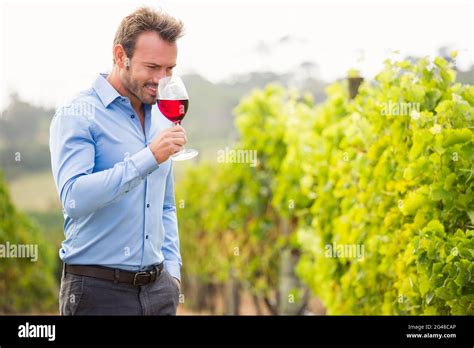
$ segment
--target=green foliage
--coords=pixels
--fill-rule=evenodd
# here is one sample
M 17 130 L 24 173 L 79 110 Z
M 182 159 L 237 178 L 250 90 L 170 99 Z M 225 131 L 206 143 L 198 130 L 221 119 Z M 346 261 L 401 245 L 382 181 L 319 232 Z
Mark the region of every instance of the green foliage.
M 236 124 L 240 134 L 238 149 L 257 150 L 259 163 L 254 167 L 243 164 L 206 164 L 190 169 L 178 186 L 177 200 L 184 199 L 185 207 L 178 211 L 186 270 L 208 280 L 225 281 L 231 269 L 256 293 L 267 294 L 277 289 L 279 253 L 290 244 L 300 249 L 302 255 L 297 270 L 300 277 L 323 302 L 330 314 L 474 314 L 473 257 L 474 180 L 472 115 L 474 110 L 474 87 L 455 83 L 455 74 L 450 63 L 441 58 L 430 60 L 423 58 L 414 63 L 385 61 L 385 67 L 372 83 L 363 83 L 355 100 L 349 100 L 347 83 L 341 82 L 327 87 L 327 101 L 315 106 L 310 96 L 271 85 L 262 91 L 253 91 L 236 109 Z M 363 247 L 361 255 L 345 255 L 326 251 L 334 245 Z M 281 221 L 288 221 L 293 232 L 287 236 L 280 233 Z
M 178 211 L 185 271 L 196 276 L 203 282 L 219 283 L 228 281 L 231 270 L 236 270 L 235 274 L 244 284 L 251 284 L 253 292 L 264 294 L 276 286 L 277 252 L 269 243 L 275 243 L 277 236 L 272 222 L 274 217 L 267 207 L 268 198 L 259 195 L 260 189 L 259 183 L 254 179 L 255 172 L 249 167 L 227 164 L 216 166 L 205 164 L 190 170 L 180 184 L 176 196 L 178 206 L 182 204 Z
M 454 84 L 454 72 L 445 60 L 437 57 L 432 65 L 427 59 L 421 59 L 416 63 L 387 61 L 385 68 L 371 85 L 363 85 L 356 99 L 350 103 L 343 95 L 345 87 L 336 83 L 329 91 L 328 101 L 319 107 L 316 118 L 324 123 L 324 129 L 313 126 L 311 130 L 318 143 L 303 160 L 301 177 L 309 176 L 310 188 L 316 198 L 311 207 L 312 224 L 301 229 L 299 237 L 305 253 L 299 265 L 299 274 L 321 298 L 331 314 L 474 314 L 473 257 L 473 224 L 467 213 L 474 210 L 473 179 L 473 146 L 472 115 L 474 110 L 473 87 Z M 364 256 L 360 258 L 327 258 L 321 251 L 324 246 L 334 242 L 345 245 L 358 244 L 364 246 Z M 390 103 L 419 103 L 409 114 L 385 114 L 381 111 Z M 302 179 L 300 190 L 304 192 L 309 189 Z M 340 115 L 328 120 L 326 115 Z
M 37 245 L 37 261 L 32 262 L 30 258 L 2 258 L 0 265 L 0 313 L 31 313 L 54 312 L 57 307 L 57 283 L 54 276 L 56 269 L 56 259 L 55 250 L 44 239 L 37 226 L 32 223 L 22 214 L 17 211 L 11 203 L 3 177 L 0 171 L 0 244 L 5 245 Z
M 257 151 L 258 161 L 254 166 L 249 163 L 231 163 L 203 164 L 195 168 L 190 168 L 179 183 L 176 194 L 183 252 L 191 262 L 184 267 L 185 271 L 196 276 L 204 282 L 222 282 L 227 281 L 232 269 L 237 278 L 253 292 L 268 298 L 277 286 L 279 251 L 278 244 L 282 242 L 279 237 L 277 226 L 278 220 L 275 212 L 271 205 L 274 184 L 273 179 L 278 171 L 285 149 L 282 138 L 285 129 L 282 123 L 281 103 L 277 104 L 283 92 L 281 88 L 272 85 L 263 92 L 256 91 L 241 103 L 236 112 L 238 116 L 236 120 L 237 126 L 241 133 L 246 135 L 234 150 Z M 267 130 L 262 134 L 261 129 Z

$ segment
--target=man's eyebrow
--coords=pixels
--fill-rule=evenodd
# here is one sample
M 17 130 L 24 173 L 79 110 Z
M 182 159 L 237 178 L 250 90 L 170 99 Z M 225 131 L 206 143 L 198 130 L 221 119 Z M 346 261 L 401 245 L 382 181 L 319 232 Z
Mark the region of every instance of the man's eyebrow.
M 143 63 L 148 66 L 155 67 L 161 67 L 161 65 L 154 63 L 148 62 Z M 176 67 L 177 64 L 173 64 L 175 65 L 169 66 L 169 68 L 173 68 Z

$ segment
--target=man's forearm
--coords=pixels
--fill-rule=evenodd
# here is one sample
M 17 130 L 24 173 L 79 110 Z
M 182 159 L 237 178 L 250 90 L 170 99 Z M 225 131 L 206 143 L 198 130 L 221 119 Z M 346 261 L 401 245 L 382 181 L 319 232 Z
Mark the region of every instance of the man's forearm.
M 65 184 L 61 193 L 61 200 L 64 208 L 68 216 L 72 218 L 77 218 L 88 214 L 115 201 L 139 184 L 147 175 L 158 167 L 156 161 L 147 147 L 124 161 L 116 164 L 113 168 L 99 172 L 79 176 L 70 180 Z

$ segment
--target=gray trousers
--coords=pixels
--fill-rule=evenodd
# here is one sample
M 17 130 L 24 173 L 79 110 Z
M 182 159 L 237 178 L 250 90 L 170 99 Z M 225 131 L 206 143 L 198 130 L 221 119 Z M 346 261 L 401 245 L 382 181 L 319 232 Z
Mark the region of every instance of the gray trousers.
M 143 286 L 133 286 L 132 284 L 118 283 L 101 279 L 67 273 L 62 275 L 59 297 L 59 307 L 61 315 L 135 315 L 139 316 L 144 315 L 175 315 L 179 301 L 179 289 L 175 281 L 169 273 L 163 270 L 158 278 L 153 282 Z

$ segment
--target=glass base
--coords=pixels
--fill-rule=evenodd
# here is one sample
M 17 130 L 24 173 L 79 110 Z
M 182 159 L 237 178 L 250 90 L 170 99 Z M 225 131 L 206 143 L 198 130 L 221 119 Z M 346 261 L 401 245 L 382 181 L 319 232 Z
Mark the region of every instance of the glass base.
M 191 159 L 198 155 L 198 151 L 194 149 L 185 149 L 176 153 L 169 157 L 174 161 L 182 161 Z

